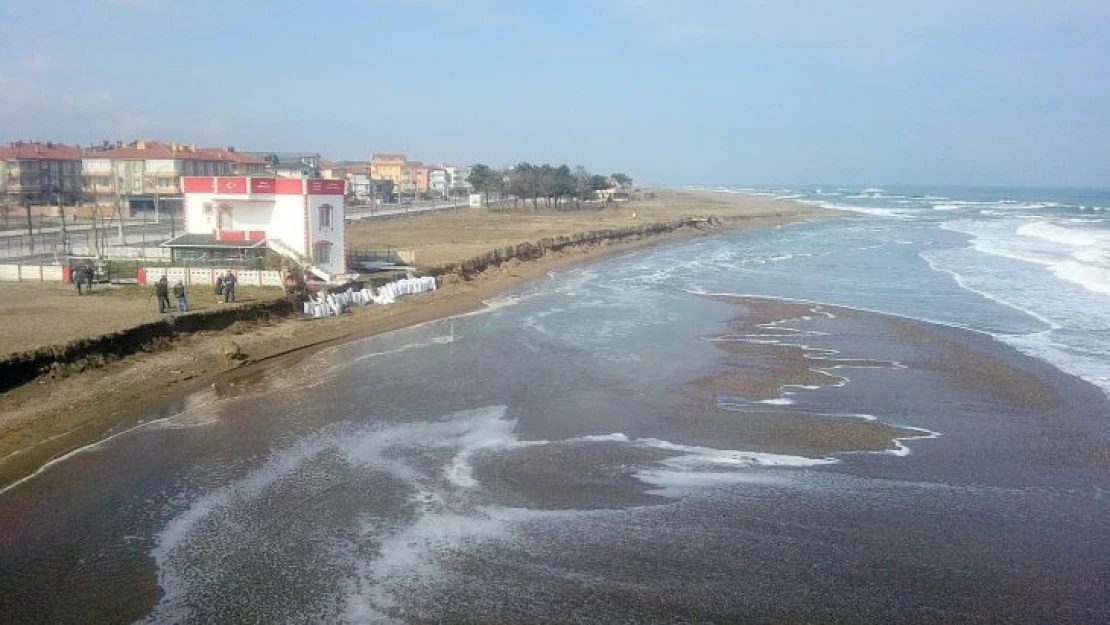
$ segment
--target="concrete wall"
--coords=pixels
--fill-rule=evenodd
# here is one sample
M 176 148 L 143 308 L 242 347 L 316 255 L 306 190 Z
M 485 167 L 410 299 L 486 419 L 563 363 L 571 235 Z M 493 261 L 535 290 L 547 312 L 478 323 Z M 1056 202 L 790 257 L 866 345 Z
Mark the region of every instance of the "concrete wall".
M 63 268 L 58 265 L 34 265 L 12 264 L 0 264 L 0 281 L 21 282 L 43 282 L 50 281 L 61 282 L 63 278 Z
M 165 274 L 170 283 L 180 280 L 186 285 L 214 285 L 216 277 L 227 273 L 228 268 L 194 268 L 172 267 L 144 267 L 140 269 L 145 274 L 145 281 L 140 283 L 152 283 Z M 281 274 L 277 271 L 254 271 L 242 270 L 233 272 L 237 277 L 239 286 L 282 286 Z
M 305 195 L 276 195 L 272 221 L 267 229 L 267 237 L 278 239 L 288 246 L 299 252 L 306 257 L 310 257 L 311 249 L 307 243 L 305 207 Z

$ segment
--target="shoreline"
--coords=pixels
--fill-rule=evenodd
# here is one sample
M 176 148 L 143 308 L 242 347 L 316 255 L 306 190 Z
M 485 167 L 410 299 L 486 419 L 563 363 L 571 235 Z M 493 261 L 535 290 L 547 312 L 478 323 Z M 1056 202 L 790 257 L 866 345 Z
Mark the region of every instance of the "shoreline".
M 0 438 L 0 490 L 28 477 L 50 462 L 152 420 L 172 416 L 185 398 L 205 388 L 228 388 L 245 378 L 260 376 L 273 367 L 308 356 L 328 347 L 482 309 L 484 302 L 510 289 L 543 277 L 551 271 L 647 247 L 739 229 L 770 227 L 838 216 L 811 206 L 779 201 L 790 210 L 761 215 L 721 216 L 708 207 L 701 215 L 717 219 L 721 227 L 699 228 L 683 227 L 673 231 L 644 235 L 628 240 L 582 246 L 571 245 L 557 251 L 546 250 L 537 259 L 502 261 L 470 276 L 452 278 L 450 271 L 443 272 L 442 285 L 437 291 L 406 298 L 388 307 L 360 307 L 345 316 L 310 320 L 296 316 L 247 322 L 223 332 L 200 332 L 177 338 L 166 351 L 141 352 L 112 362 L 103 367 L 55 379 L 35 379 L 0 396 L 0 408 L 4 413 Z M 220 353 L 230 341 L 239 346 L 247 357 L 240 362 L 228 362 Z M 690 194 L 712 205 L 712 192 Z

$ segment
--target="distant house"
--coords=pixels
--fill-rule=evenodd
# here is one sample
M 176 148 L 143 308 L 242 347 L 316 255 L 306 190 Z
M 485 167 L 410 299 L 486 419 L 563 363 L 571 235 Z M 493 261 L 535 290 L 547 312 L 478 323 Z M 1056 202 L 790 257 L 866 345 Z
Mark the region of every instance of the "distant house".
M 348 186 L 354 197 L 360 200 L 365 200 L 370 198 L 372 189 L 370 176 L 368 174 L 356 173 L 347 173 Z
M 428 178 L 428 190 L 440 196 L 446 196 L 450 194 L 451 180 L 450 175 L 446 169 L 442 167 L 433 167 L 429 169 Z
M 81 150 L 77 147 L 54 143 L 26 142 L 21 141 L 0 147 L 0 199 L 12 204 L 35 203 L 53 203 L 61 199 L 72 202 L 81 195 Z
M 393 190 L 399 191 L 402 187 L 403 170 L 407 162 L 407 158 L 405 154 L 393 153 L 376 153 L 372 155 L 370 163 L 370 177 L 374 180 L 387 180 L 391 182 Z
M 320 169 L 322 159 L 319 153 L 295 152 L 246 152 L 245 154 L 262 159 L 265 163 L 264 173 L 286 178 L 318 178 L 322 176 Z

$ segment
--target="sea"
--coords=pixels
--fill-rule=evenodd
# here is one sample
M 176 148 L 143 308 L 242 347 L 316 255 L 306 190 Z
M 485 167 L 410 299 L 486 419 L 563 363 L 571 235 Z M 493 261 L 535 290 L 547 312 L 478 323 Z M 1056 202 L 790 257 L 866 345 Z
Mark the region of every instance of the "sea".
M 1110 190 L 907 188 L 764 188 L 735 186 L 707 190 L 784 198 L 836 210 L 833 216 L 762 228 L 730 230 L 615 254 L 568 266 L 491 299 L 479 310 L 301 355 L 176 400 L 0 490 L 0 622 L 700 623 L 777 622 L 1110 623 Z
M 771 272 L 791 273 L 789 288 L 779 289 L 760 280 L 754 292 L 839 302 L 987 332 L 1029 354 L 1096 385 L 1110 393 L 1110 189 L 956 188 L 781 188 L 719 187 L 719 193 L 755 193 L 848 212 L 863 217 L 851 226 L 817 234 L 829 245 L 797 255 L 802 240 L 792 241 L 772 263 Z M 869 279 L 837 278 L 843 293 L 806 284 L 794 291 L 798 276 L 821 276 L 812 281 L 825 285 L 825 271 L 809 271 L 818 264 L 834 272 L 841 267 Z M 967 300 L 970 309 L 944 305 L 955 298 Z M 759 272 L 744 277 L 759 280 Z

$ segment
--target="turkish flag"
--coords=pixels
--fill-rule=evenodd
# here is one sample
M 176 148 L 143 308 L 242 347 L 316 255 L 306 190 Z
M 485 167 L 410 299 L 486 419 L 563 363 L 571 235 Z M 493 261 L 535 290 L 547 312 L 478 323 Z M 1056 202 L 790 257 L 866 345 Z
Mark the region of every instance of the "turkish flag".
M 243 194 L 247 193 L 247 180 L 243 177 L 219 177 L 217 180 L 217 193 L 226 194 Z

